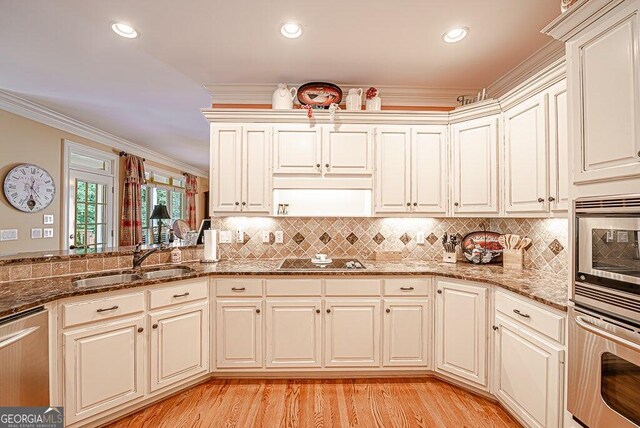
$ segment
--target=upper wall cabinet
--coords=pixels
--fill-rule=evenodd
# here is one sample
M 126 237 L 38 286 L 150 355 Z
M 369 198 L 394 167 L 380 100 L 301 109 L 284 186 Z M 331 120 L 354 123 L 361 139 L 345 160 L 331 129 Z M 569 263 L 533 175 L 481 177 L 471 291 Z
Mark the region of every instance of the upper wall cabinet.
M 539 94 L 526 100 L 504 112 L 505 176 L 505 212 L 509 214 L 525 212 L 532 213 L 542 213 L 548 211 L 547 189 L 548 185 L 546 121 L 546 94 Z
M 453 169 L 452 173 L 453 185 L 453 213 L 466 215 L 483 214 L 495 214 L 499 213 L 498 168 L 498 129 L 499 115 L 493 115 L 488 117 L 471 120 L 451 125 L 451 131 L 453 147 Z
M 211 160 L 210 187 L 212 194 L 212 202 L 213 212 L 231 213 L 236 212 L 247 212 L 268 213 L 271 205 L 271 132 L 269 127 L 249 125 L 244 126 L 212 125 L 211 130 Z
M 274 157 L 273 172 L 276 174 L 301 174 L 322 175 L 321 132 L 320 127 L 312 127 L 305 125 L 287 125 L 274 127 Z
M 405 213 L 410 211 L 410 153 L 411 135 L 409 129 L 402 127 L 381 127 L 376 130 L 376 163 L 375 186 L 375 213 Z
M 323 132 L 322 157 L 323 161 L 322 165 L 325 176 L 332 175 L 355 175 L 372 174 L 373 170 L 373 127 L 369 126 L 350 125 L 330 126 L 323 127 Z
M 548 199 L 551 212 L 567 212 L 569 203 L 569 185 L 570 173 L 567 108 L 567 94 L 566 79 L 555 84 L 548 90 L 549 144 L 549 175 L 550 179 Z
M 550 24 L 545 30 L 553 36 L 567 42 L 567 70 L 570 111 L 570 128 L 573 151 L 573 182 L 578 184 L 627 178 L 640 175 L 640 52 L 639 14 L 640 0 L 602 2 L 583 2 Z

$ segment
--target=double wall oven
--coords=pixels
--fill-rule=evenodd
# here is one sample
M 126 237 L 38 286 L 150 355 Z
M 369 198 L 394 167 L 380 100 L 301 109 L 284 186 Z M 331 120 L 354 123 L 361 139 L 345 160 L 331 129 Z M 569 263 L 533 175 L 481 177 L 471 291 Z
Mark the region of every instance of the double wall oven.
M 640 427 L 640 194 L 632 196 L 579 199 L 575 201 L 574 246 L 575 263 L 573 299 L 575 306 L 570 308 L 568 408 L 577 421 L 588 427 Z

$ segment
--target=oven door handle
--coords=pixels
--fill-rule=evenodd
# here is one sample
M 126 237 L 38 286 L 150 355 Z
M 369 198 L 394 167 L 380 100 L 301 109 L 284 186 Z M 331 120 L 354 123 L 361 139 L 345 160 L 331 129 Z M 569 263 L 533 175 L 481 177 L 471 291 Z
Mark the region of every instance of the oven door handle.
M 586 330 L 592 333 L 600 336 L 606 339 L 614 342 L 621 345 L 632 349 L 640 353 L 640 345 L 626 339 L 617 336 L 593 324 L 583 317 L 578 315 L 576 318 L 576 323 Z

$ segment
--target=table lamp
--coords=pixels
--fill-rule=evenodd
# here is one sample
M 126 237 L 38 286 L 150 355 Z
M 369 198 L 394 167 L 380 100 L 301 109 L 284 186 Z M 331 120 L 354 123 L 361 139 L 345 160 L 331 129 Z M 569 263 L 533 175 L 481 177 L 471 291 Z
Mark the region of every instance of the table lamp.
M 150 217 L 151 220 L 158 220 L 158 230 L 157 245 L 162 243 L 161 239 L 162 231 L 162 220 L 170 219 L 171 218 L 168 212 L 167 207 L 163 204 L 155 205 L 151 216 Z

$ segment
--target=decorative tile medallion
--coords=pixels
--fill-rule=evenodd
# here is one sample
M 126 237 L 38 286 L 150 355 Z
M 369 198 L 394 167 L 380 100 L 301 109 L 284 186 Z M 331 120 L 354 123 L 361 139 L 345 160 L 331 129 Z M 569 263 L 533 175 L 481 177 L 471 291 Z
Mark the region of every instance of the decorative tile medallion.
M 352 245 L 354 245 L 359 238 L 352 232 L 346 238 L 347 241 Z
M 403 244 L 407 245 L 410 240 L 411 242 L 411 237 L 406 233 L 404 233 L 399 239 Z
M 382 243 L 385 239 L 385 238 L 382 234 L 378 232 L 375 236 L 373 236 L 372 240 L 378 245 L 382 244 Z
M 325 244 L 325 245 L 329 243 L 330 242 L 332 238 L 331 237 L 328 233 L 324 232 L 319 238 L 321 242 Z
M 427 236 L 426 240 L 428 243 L 432 245 L 440 239 L 433 233 L 431 233 Z
M 305 240 L 305 237 L 299 232 L 297 232 L 292 238 L 295 243 L 299 245 Z
M 554 239 L 548 246 L 551 251 L 557 256 L 564 248 L 560 242 L 556 239 Z

